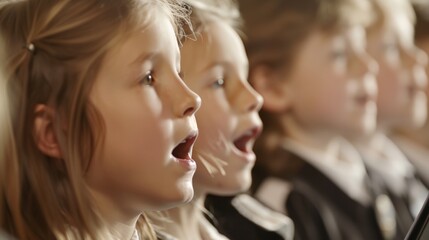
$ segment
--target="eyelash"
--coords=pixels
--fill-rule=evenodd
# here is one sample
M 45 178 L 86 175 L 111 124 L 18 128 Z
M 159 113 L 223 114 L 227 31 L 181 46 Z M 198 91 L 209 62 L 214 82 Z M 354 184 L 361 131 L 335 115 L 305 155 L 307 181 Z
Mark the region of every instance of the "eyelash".
M 140 84 L 149 86 L 153 86 L 155 81 L 153 74 L 153 73 L 154 72 L 150 71 L 146 73 L 144 77 L 140 80 Z
M 178 74 L 179 78 L 180 77 L 183 81 L 185 77 L 185 75 L 183 71 L 179 71 Z
M 398 52 L 398 48 L 396 44 L 392 43 L 385 43 L 387 44 L 383 44 L 383 47 L 384 51 L 389 52 L 396 52 L 394 53 Z
M 347 54 L 345 50 L 334 50 L 331 55 L 333 59 L 337 59 L 341 58 L 342 59 L 347 57 Z

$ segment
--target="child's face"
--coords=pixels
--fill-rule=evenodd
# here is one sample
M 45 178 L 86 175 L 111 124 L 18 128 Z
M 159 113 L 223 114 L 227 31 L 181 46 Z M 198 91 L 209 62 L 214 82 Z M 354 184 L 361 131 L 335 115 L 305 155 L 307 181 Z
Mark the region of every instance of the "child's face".
M 374 130 L 376 119 L 375 97 L 377 89 L 375 80 L 376 64 L 368 55 L 365 50 L 365 34 L 362 27 L 357 26 L 345 29 L 334 34 L 328 34 L 318 31 L 314 31 L 301 46 L 296 55 L 290 73 L 284 76 L 283 86 L 287 91 L 286 97 L 290 102 L 289 113 L 295 123 L 302 128 L 315 134 L 330 136 L 337 134 L 353 135 L 366 133 Z
M 417 127 L 424 123 L 426 116 L 426 99 L 425 90 L 427 83 L 426 75 L 424 69 L 426 63 L 426 57 L 420 50 L 416 48 L 413 42 L 413 26 L 409 19 L 400 15 L 395 20 L 387 21 L 385 25 L 368 33 L 368 45 L 369 53 L 378 61 L 379 65 L 378 85 L 379 93 L 377 102 L 378 110 L 378 119 L 381 127 Z
M 417 47 L 421 49 L 427 56 L 429 53 L 429 37 L 425 38 L 420 40 L 416 43 Z M 426 84 L 425 93 L 426 93 L 427 105 L 427 109 L 429 109 L 429 97 L 428 99 L 429 93 L 429 84 Z M 426 64 L 425 67 L 426 76 L 428 76 L 429 74 L 429 64 Z M 427 120 L 429 119 L 426 119 L 426 123 L 429 123 Z
M 200 104 L 200 98 L 186 86 L 179 76 L 180 68 L 180 55 L 173 28 L 167 17 L 160 16 L 151 21 L 147 27 L 133 34 L 123 42 L 114 47 L 107 55 L 93 87 L 90 97 L 91 101 L 102 117 L 104 125 L 105 137 L 89 167 L 88 180 L 93 190 L 121 205 L 127 211 L 138 211 L 145 207 L 161 208 L 190 200 L 193 195 L 192 178 L 197 165 L 190 158 L 192 145 L 197 133 L 197 128 L 194 115 Z
M 182 64 L 185 75 L 185 81 L 191 89 L 201 96 L 203 104 L 196 116 L 200 133 L 194 149 L 194 156 L 198 163 L 198 167 L 194 182 L 195 189 L 200 191 L 218 194 L 230 194 L 245 190 L 251 185 L 251 172 L 255 159 L 252 149 L 254 141 L 261 129 L 261 123 L 258 113 L 262 103 L 262 99 L 247 82 L 248 68 L 248 63 L 243 44 L 235 31 L 228 25 L 220 21 L 208 25 L 206 31 L 199 35 L 197 41 L 188 40 L 184 44 L 182 51 Z M 210 174 L 204 164 L 204 160 L 213 165 L 217 162 L 214 157 L 226 163 L 223 167 L 225 175 L 220 173 Z
M 424 51 L 426 55 L 429 54 L 429 37 L 427 37 L 425 38 L 421 40 L 420 40 L 416 43 L 417 47 Z M 429 64 L 425 64 L 426 75 L 428 76 L 429 74 Z M 428 83 L 427 86 L 429 85 Z M 428 95 L 428 92 L 427 93 Z

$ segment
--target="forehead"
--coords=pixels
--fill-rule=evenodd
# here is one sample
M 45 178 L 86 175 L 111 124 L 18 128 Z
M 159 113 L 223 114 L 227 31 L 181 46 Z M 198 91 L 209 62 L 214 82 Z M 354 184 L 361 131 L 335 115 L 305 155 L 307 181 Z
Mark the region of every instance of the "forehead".
M 171 56 L 179 55 L 179 51 L 175 33 L 172 23 L 166 14 L 153 14 L 152 18 L 144 23 L 146 24 L 141 26 L 134 31 L 130 32 L 124 39 L 114 46 L 108 53 L 106 57 L 107 61 L 114 62 L 120 62 L 123 64 L 131 64 L 134 60 L 139 60 L 139 56 L 144 55 L 158 55 L 167 58 Z
M 201 33 L 196 35 L 196 40 L 187 40 L 184 44 L 182 50 L 183 55 L 189 57 L 185 57 L 184 61 L 188 60 L 195 61 L 195 59 L 203 59 L 206 61 L 199 61 L 200 63 L 209 64 L 214 61 L 234 63 L 239 65 L 243 64 L 247 64 L 247 58 L 243 44 L 239 36 L 231 26 L 221 21 L 209 23 Z M 190 58 L 192 56 L 194 60 Z

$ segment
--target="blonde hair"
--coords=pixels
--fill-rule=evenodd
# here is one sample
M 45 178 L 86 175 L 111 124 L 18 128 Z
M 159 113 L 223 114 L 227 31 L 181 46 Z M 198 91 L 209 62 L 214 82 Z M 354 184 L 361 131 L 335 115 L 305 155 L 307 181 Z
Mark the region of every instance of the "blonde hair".
M 95 108 L 89 101 L 89 92 L 106 54 L 112 46 L 127 38 L 128 34 L 147 23 L 154 11 L 160 10 L 170 18 L 178 34 L 182 32 L 179 25 L 187 21 L 186 11 L 177 1 L 169 0 L 9 0 L 0 5 L 0 35 L 5 38 L 7 69 L 10 75 L 5 88 L 7 99 L 12 104 L 8 116 L 11 125 L 5 141 L 2 145 L 6 150 L 0 157 L 4 162 L 0 169 L 0 227 L 20 239 L 54 239 L 71 237 L 77 239 L 99 239 L 99 230 L 101 222 L 91 200 L 84 177 L 97 144 L 103 139 L 103 121 Z M 46 104 L 56 111 L 54 127 L 63 155 L 63 160 L 52 159 L 42 154 L 38 149 L 33 138 L 34 108 L 36 104 Z M 140 235 L 144 239 L 154 238 L 152 229 L 143 214 L 139 226 Z M 63 131 L 64 124 L 69 131 Z
M 415 12 L 414 11 L 410 0 L 391 0 L 387 1 L 379 0 L 369 0 L 371 4 L 374 14 L 374 20 L 372 24 L 368 28 L 369 33 L 372 33 L 373 31 L 377 31 L 380 27 L 385 25 L 388 20 L 397 18 L 400 15 L 404 16 L 410 20 L 414 24 L 416 20 Z
M 347 27 L 358 25 L 366 26 L 372 23 L 373 17 L 369 3 L 363 0 L 252 0 L 239 0 L 240 8 L 245 24 L 244 32 L 246 36 L 244 41 L 249 61 L 250 70 L 249 74 L 250 82 L 252 83 L 253 70 L 262 65 L 276 75 L 286 76 L 293 69 L 296 56 L 302 45 L 312 32 L 319 31 L 328 35 L 335 33 Z M 281 138 L 285 135 L 285 131 L 280 124 L 279 116 L 261 109 L 260 115 L 264 125 L 264 131 L 255 144 L 255 151 L 261 160 L 256 162 L 255 172 L 262 165 L 270 165 L 272 169 L 278 168 L 277 164 L 264 159 L 271 159 L 271 151 L 275 150 Z M 288 78 L 283 77 L 277 78 L 271 78 L 273 86 Z
M 205 1 L 197 0 L 183 0 L 191 10 L 191 23 L 193 27 L 193 31 L 191 33 L 204 31 L 209 23 L 219 21 L 223 21 L 225 22 L 237 31 L 239 31 L 242 26 L 242 21 L 239 10 L 237 4 L 234 0 L 203 0 Z

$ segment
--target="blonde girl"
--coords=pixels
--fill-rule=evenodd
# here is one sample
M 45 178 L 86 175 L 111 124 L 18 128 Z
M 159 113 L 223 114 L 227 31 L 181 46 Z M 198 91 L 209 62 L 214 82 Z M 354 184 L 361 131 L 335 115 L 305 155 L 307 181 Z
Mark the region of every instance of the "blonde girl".
M 257 219 L 255 223 L 249 221 L 253 218 L 248 215 L 241 215 L 236 208 L 231 207 L 231 198 L 220 200 L 231 208 L 222 213 L 219 208 L 209 204 L 207 209 L 215 211 L 211 218 L 218 229 L 214 228 L 204 216 L 203 205 L 208 194 L 231 196 L 247 190 L 251 183 L 251 170 L 255 161 L 255 156 L 252 150 L 254 141 L 261 130 L 261 124 L 258 113 L 262 103 L 261 96 L 254 91 L 247 81 L 248 63 L 243 44 L 237 32 L 239 21 L 239 12 L 234 2 L 224 0 L 200 1 L 187 0 L 193 12 L 192 21 L 196 34 L 185 41 L 181 50 L 182 56 L 181 60 L 186 82 L 190 88 L 200 95 L 203 103 L 201 109 L 196 116 L 200 134 L 195 146 L 193 154 L 199 166 L 194 178 L 195 197 L 191 204 L 170 210 L 166 213 L 171 221 L 165 221 L 160 224 L 164 232 L 173 238 L 198 240 L 199 239 L 251 239 L 265 235 L 265 239 L 284 239 L 275 231 L 288 224 L 288 219 L 282 216 L 273 218 L 278 219 L 280 224 L 270 229 L 265 229 Z M 236 199 L 239 206 L 252 213 L 249 209 L 256 205 L 252 210 L 260 210 L 260 204 L 248 196 L 243 195 Z M 252 214 L 259 219 L 266 219 L 267 215 Z M 239 228 L 248 230 L 248 232 L 240 231 Z M 236 228 L 231 226 L 241 226 Z
M 190 152 L 197 133 L 194 115 L 200 104 L 200 98 L 185 86 L 180 76 L 180 57 L 176 34 L 180 32 L 177 24 L 186 21 L 184 9 L 176 2 L 165 0 L 123 0 L 119 1 L 101 0 L 14 0 L 2 2 L 0 10 L 0 34 L 5 38 L 7 71 L 10 75 L 6 88 L 6 96 L 12 104 L 8 116 L 11 124 L 5 144 L 5 151 L 1 157 L 5 161 L 0 171 L 1 181 L 0 204 L 0 227 L 10 234 L 20 239 L 154 239 L 153 232 L 142 211 L 170 207 L 190 200 L 193 194 L 192 177 L 195 170 L 195 163 L 190 157 Z

